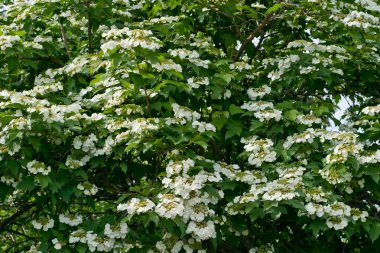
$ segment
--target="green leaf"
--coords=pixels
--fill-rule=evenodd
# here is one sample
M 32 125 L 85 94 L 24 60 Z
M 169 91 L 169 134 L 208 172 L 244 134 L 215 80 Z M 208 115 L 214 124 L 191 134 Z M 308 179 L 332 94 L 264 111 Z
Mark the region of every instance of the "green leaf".
M 28 140 L 29 144 L 31 144 L 36 151 L 38 152 L 40 149 L 41 145 L 40 138 L 39 138 L 35 136 L 30 136 Z
M 378 222 L 375 223 L 370 226 L 369 236 L 372 241 L 373 242 L 379 238 L 380 234 L 380 223 Z
M 19 62 L 17 58 L 18 57 L 13 56 L 11 57 L 9 57 L 8 60 L 8 68 L 10 72 L 12 72 L 17 69 Z
M 14 160 L 8 160 L 7 163 L 7 167 L 9 172 L 15 177 L 17 177 L 19 173 L 19 169 L 20 165 L 18 161 Z
M 233 104 L 231 104 L 229 110 L 231 114 L 232 115 L 244 113 L 244 112 L 240 107 Z
M 313 220 L 308 227 L 312 230 L 314 236 L 317 236 L 318 235 L 320 230 L 325 230 L 327 227 L 325 221 L 319 220 Z
M 50 182 L 51 184 L 51 178 L 47 175 L 37 174 L 35 177 L 35 181 L 39 182 L 41 186 L 42 189 L 46 187 Z
M 17 189 L 23 190 L 30 191 L 35 188 L 36 184 L 35 186 L 34 177 L 32 176 L 25 176 L 17 185 Z
M 285 111 L 284 116 L 284 118 L 289 120 L 291 121 L 295 121 L 297 117 L 299 114 L 300 113 L 296 110 L 288 110 L 290 111 Z
M 225 135 L 225 139 L 228 139 L 236 135 L 239 136 L 241 135 L 242 129 L 242 128 L 237 122 L 233 121 L 230 120 L 226 127 L 227 129 L 227 131 Z
M 265 13 L 266 14 L 268 14 L 276 11 L 283 5 L 280 3 L 278 3 L 274 5 L 268 9 Z
M 263 209 L 261 208 L 253 208 L 251 211 L 250 209 L 249 216 L 252 222 L 253 221 L 254 221 L 260 217 L 263 217 L 265 214 Z

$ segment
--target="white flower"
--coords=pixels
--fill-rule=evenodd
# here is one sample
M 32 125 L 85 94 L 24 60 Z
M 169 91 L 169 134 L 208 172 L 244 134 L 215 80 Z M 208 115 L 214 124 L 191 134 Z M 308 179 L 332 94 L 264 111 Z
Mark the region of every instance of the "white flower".
M 250 98 L 250 99 L 255 100 L 257 98 L 261 98 L 267 94 L 269 94 L 271 92 L 271 88 L 269 86 L 265 85 L 262 86 L 258 88 L 249 88 L 247 92 L 247 93 Z
M 54 247 L 56 250 L 60 250 L 62 248 L 62 244 L 59 242 L 57 238 L 54 238 L 52 241 L 53 245 L 54 243 Z
M 47 216 L 48 217 L 41 218 L 37 221 L 38 220 L 34 220 L 33 219 L 32 224 L 35 229 L 42 229 L 44 231 L 48 231 L 49 229 L 54 227 L 54 220 Z
M 59 221 L 62 223 L 67 224 L 71 226 L 76 226 L 82 223 L 83 220 L 81 215 L 68 215 L 60 214 L 59 217 Z
M 348 222 L 346 218 L 338 216 L 333 216 L 335 217 L 329 217 L 326 221 L 326 225 L 330 228 L 334 228 L 336 230 L 340 230 L 345 228 L 348 224 Z
M 190 221 L 186 230 L 187 235 L 188 234 L 193 234 L 193 235 L 197 241 L 201 241 L 216 237 L 215 225 L 212 221 L 202 222 Z
M 151 200 L 147 199 L 141 200 L 137 198 L 133 198 L 124 204 L 120 204 L 117 206 L 117 210 L 120 211 L 124 211 L 126 210 L 128 214 L 138 214 L 147 212 L 152 210 L 155 206 L 155 205 Z
M 108 222 L 105 226 L 104 233 L 107 237 L 118 239 L 116 238 L 124 239 L 127 233 L 129 232 L 129 228 L 127 224 L 123 222 L 122 223 L 114 225 L 110 225 Z

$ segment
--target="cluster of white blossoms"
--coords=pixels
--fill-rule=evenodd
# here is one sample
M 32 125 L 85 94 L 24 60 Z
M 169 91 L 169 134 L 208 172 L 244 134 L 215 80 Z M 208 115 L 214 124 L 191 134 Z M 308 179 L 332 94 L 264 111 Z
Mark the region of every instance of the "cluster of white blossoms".
M 192 77 L 188 79 L 187 78 L 187 82 L 192 88 L 197 89 L 202 85 L 204 85 L 206 86 L 210 84 L 209 79 L 208 77 Z
M 365 107 L 362 111 L 362 113 L 370 116 L 374 116 L 379 113 L 380 113 L 380 104 L 375 106 L 371 106 Z
M 95 134 L 91 133 L 90 135 L 86 137 L 82 136 L 76 136 L 73 141 L 73 147 L 78 150 L 80 149 L 81 150 L 84 152 L 93 152 L 96 148 L 96 143 L 98 140 Z
M 330 184 L 334 185 L 351 181 L 352 177 L 352 176 L 351 172 L 346 169 L 345 167 L 341 168 L 333 166 L 329 167 L 328 165 L 326 168 L 319 170 L 319 174 L 320 174 L 322 178 L 329 182 Z
M 43 175 L 47 175 L 51 172 L 51 168 L 50 166 L 46 166 L 44 163 L 34 160 L 29 162 L 28 162 L 26 167 L 29 172 L 33 174 L 37 174 L 41 173 Z
M 371 163 L 369 164 L 380 163 L 380 150 L 378 150 L 376 151 L 370 152 L 362 154 L 358 159 L 358 161 L 362 164 Z
M 274 253 L 275 251 L 274 246 L 271 244 L 265 244 L 267 245 L 262 245 L 258 247 L 253 247 L 255 248 L 250 249 L 248 253 Z
M 246 102 L 240 107 L 243 109 L 254 112 L 254 116 L 261 122 L 268 121 L 272 119 L 276 121 L 280 121 L 282 118 L 282 111 L 278 110 L 279 109 L 274 109 L 273 103 L 264 101 L 248 101 L 250 102 Z M 271 89 L 268 85 L 264 85 L 258 88 L 250 88 L 246 91 L 248 95 L 251 100 L 256 100 L 257 98 L 261 98 L 270 93 Z
M 250 154 L 248 158 L 248 163 L 257 167 L 260 167 L 263 162 L 272 162 L 276 160 L 276 152 L 272 150 L 274 144 L 272 140 L 268 139 L 258 139 L 258 136 L 254 136 L 249 139 L 242 139 L 241 142 L 245 144 L 244 149 Z
M 333 153 L 329 154 L 326 158 L 326 162 L 327 164 L 340 163 L 344 163 L 350 155 L 358 157 L 359 153 L 363 151 L 364 146 L 360 143 L 342 143 L 336 145 L 333 151 Z
M 132 215 L 137 214 L 145 213 L 154 209 L 155 205 L 152 201 L 148 199 L 144 199 L 132 198 L 127 203 L 121 204 L 118 205 L 117 208 L 118 211 L 127 211 L 127 213 Z
M 184 123 L 188 122 L 195 121 L 199 120 L 201 116 L 198 112 L 193 111 L 185 107 L 179 105 L 173 102 L 172 107 L 174 114 L 174 116 L 179 119 Z
M 324 129 L 320 129 L 308 128 L 308 129 L 301 133 L 296 134 L 292 136 L 288 136 L 286 140 L 283 145 L 286 149 L 290 148 L 292 145 L 300 143 L 312 143 L 317 137 L 323 143 L 326 141 L 332 141 L 338 144 L 339 143 L 343 144 L 344 143 L 355 143 L 357 139 L 358 135 L 352 132 L 342 131 L 329 131 Z
M 83 192 L 83 194 L 88 195 L 88 196 L 95 195 L 98 191 L 99 190 L 97 186 L 96 185 L 91 183 L 87 181 L 80 183 L 77 185 L 77 188 Z
M 258 98 L 263 98 L 263 97 L 271 92 L 271 88 L 269 86 L 265 85 L 262 86 L 258 88 L 249 88 L 247 91 L 247 93 L 250 99 L 255 100 Z
M 129 227 L 128 226 L 125 222 L 123 222 L 113 225 L 111 225 L 108 223 L 105 225 L 104 234 L 110 238 L 115 239 L 124 239 L 129 231 Z
M 251 70 L 252 68 L 252 66 L 245 62 L 234 62 L 229 65 L 230 70 L 236 70 L 240 71 L 247 70 Z
M 18 42 L 22 39 L 17 35 L 4 35 L 0 36 L 0 48 L 3 52 L 4 51 L 8 48 L 12 48 L 14 43 L 17 42 Z
M 380 4 L 378 2 L 370 0 L 355 0 L 355 4 L 356 3 L 363 7 L 367 10 L 376 12 L 380 12 Z
M 266 76 L 272 80 L 273 81 L 280 79 L 284 74 L 292 65 L 293 64 L 299 62 L 300 58 L 297 54 L 292 54 L 285 57 L 280 58 L 264 59 L 263 62 L 264 66 L 273 65 L 278 67 L 278 69 L 272 71 Z
M 322 122 L 322 120 L 316 116 L 312 114 L 309 114 L 305 115 L 298 115 L 296 119 L 297 122 L 301 124 L 309 126 L 309 127 L 313 125 L 314 124 L 321 124 Z
M 160 40 L 153 36 L 151 31 L 147 30 L 139 29 L 130 29 L 127 27 L 120 29 L 115 28 L 117 27 L 111 27 L 108 31 L 103 33 L 102 35 L 105 40 L 101 46 L 102 51 L 107 54 L 109 50 L 113 50 L 119 47 L 123 53 L 126 50 L 130 50 L 134 51 L 135 49 L 139 47 L 141 48 L 155 51 L 162 47 Z M 121 38 L 125 36 L 125 39 Z
M 158 63 L 153 63 L 152 66 L 155 69 L 160 72 L 167 70 L 173 70 L 181 73 L 182 72 L 182 68 L 181 65 L 175 62 L 171 59 L 163 59 Z
M 246 102 L 240 107 L 243 109 L 250 111 L 260 111 L 268 109 L 274 109 L 273 103 L 272 102 L 262 101 L 248 101 L 250 102 Z
M 83 221 L 82 215 L 70 214 L 60 214 L 59 217 L 59 221 L 62 223 L 67 224 L 71 226 L 76 226 L 82 223 Z
M 54 227 L 54 220 L 47 216 L 48 217 L 43 217 L 37 220 L 34 220 L 31 222 L 34 228 L 39 230 L 42 229 L 43 231 L 47 231 L 52 228 Z
M 333 228 L 336 230 L 340 230 L 345 228 L 350 220 L 354 222 L 360 220 L 361 222 L 365 222 L 368 215 L 368 211 L 362 211 L 357 208 L 352 208 L 342 202 L 336 201 L 330 204 L 322 204 L 310 202 L 305 205 L 305 213 L 301 212 L 300 211 L 299 215 L 307 215 L 313 217 L 311 218 L 318 217 L 322 217 L 326 219 L 326 224 L 329 228 Z
M 62 247 L 62 243 L 56 238 L 55 237 L 52 241 L 53 244 L 55 249 L 58 250 L 60 250 Z
M 371 28 L 375 28 L 379 29 L 380 27 L 380 19 L 377 17 L 365 12 L 357 11 L 353 10 L 355 11 L 352 11 L 343 18 L 345 19 L 340 19 L 337 15 L 332 18 L 337 21 L 340 21 L 346 25 L 350 27 L 353 26 L 360 28 L 366 29 Z

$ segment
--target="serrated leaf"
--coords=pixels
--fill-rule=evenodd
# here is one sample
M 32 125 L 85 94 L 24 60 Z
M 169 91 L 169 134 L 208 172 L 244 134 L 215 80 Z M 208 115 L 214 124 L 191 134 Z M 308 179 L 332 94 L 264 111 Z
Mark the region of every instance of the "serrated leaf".
M 244 112 L 240 107 L 233 104 L 231 104 L 229 110 L 231 114 L 232 115 L 244 113 Z
M 373 242 L 379 238 L 380 234 L 380 223 L 375 223 L 371 225 L 369 233 L 369 236 L 372 241 Z
M 48 185 L 51 181 L 51 178 L 47 175 L 37 174 L 35 177 L 35 181 L 39 182 L 41 186 L 42 189 L 48 186 Z
M 236 135 L 239 136 L 240 136 L 242 131 L 242 127 L 235 122 L 234 121 L 230 121 L 227 125 L 227 133 L 226 131 L 225 139 L 228 139 Z
M 268 9 L 265 13 L 266 14 L 268 14 L 276 11 L 283 5 L 280 3 L 278 3 L 274 5 Z

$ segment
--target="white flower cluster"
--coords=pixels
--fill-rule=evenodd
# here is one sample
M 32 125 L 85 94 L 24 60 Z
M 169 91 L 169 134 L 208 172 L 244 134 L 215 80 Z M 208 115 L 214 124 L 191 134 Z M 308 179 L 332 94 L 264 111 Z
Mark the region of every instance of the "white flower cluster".
M 260 111 L 268 109 L 274 109 L 273 103 L 272 102 L 262 101 L 248 101 L 250 102 L 246 102 L 240 107 L 243 109 L 250 111 L 255 111 L 253 112 Z
M 180 64 L 175 63 L 173 60 L 169 59 L 164 59 L 159 62 L 161 63 L 156 63 L 152 64 L 152 67 L 158 71 L 161 71 L 159 72 L 166 70 L 173 70 L 181 73 L 182 72 L 182 68 Z
M 34 160 L 29 162 L 28 162 L 26 167 L 30 173 L 35 174 L 41 173 L 43 175 L 47 175 L 51 172 L 51 168 L 50 166 L 46 166 L 44 163 Z
M 115 243 L 115 239 L 111 238 L 107 236 L 100 236 L 96 234 L 91 231 L 87 231 L 86 236 L 86 242 L 88 247 L 91 252 L 100 251 L 109 252 L 113 250 Z
M 273 59 L 265 59 L 264 58 L 263 63 L 266 67 L 269 64 L 274 65 L 278 67 L 278 70 L 274 70 L 269 73 L 267 77 L 271 79 L 271 81 L 274 81 L 280 79 L 283 75 L 287 69 L 289 69 L 292 65 L 293 64 L 299 62 L 300 58 L 298 55 L 292 54 L 286 57 Z
M 187 122 L 196 121 L 200 119 L 201 115 L 197 112 L 191 110 L 185 107 L 179 105 L 173 102 L 172 107 L 174 114 L 175 117 L 181 120 L 182 124 L 186 123 Z
M 112 239 L 124 239 L 129 231 L 129 228 L 127 224 L 123 222 L 122 222 L 115 225 L 111 225 L 108 223 L 105 225 L 104 234 L 105 235 Z
M 83 221 L 83 219 L 81 215 L 67 214 L 60 214 L 59 217 L 59 221 L 62 223 L 67 224 L 71 226 L 76 226 L 82 223 Z
M 0 37 L 0 49 L 3 51 L 7 49 L 8 48 L 12 48 L 14 43 L 20 41 L 21 39 L 18 35 L 12 36 L 14 35 L 3 35 L 1 36 Z
M 197 89 L 202 85 L 206 85 L 205 86 L 209 85 L 209 78 L 207 77 L 201 78 L 203 77 L 192 77 L 188 79 L 187 78 L 187 82 L 192 88 Z
M 368 212 L 364 211 L 361 211 L 357 208 L 352 208 L 342 202 L 335 201 L 334 203 L 325 205 L 320 204 L 312 202 L 310 202 L 305 205 L 306 214 L 312 217 L 322 217 L 326 218 L 326 225 L 330 228 L 334 228 L 335 230 L 339 230 L 344 229 L 348 224 L 350 218 L 353 221 L 361 220 L 362 222 L 366 222 L 366 217 L 368 217 Z M 301 212 L 300 215 L 304 215 Z
M 310 114 L 306 115 L 298 115 L 296 119 L 297 122 L 301 124 L 309 126 L 309 127 L 313 125 L 314 124 L 321 124 L 322 122 L 322 120 L 314 115 L 313 114 Z
M 323 143 L 326 141 L 333 141 L 337 143 L 352 143 L 356 142 L 358 135 L 352 132 L 340 131 L 341 132 L 332 131 L 328 131 L 324 129 L 318 129 L 308 128 L 307 130 L 301 133 L 293 135 L 294 136 L 288 136 L 286 140 L 283 145 L 286 149 L 290 148 L 293 144 L 300 143 L 312 143 L 317 137 Z
M 374 116 L 379 113 L 380 113 L 380 104 L 375 106 L 371 106 L 365 107 L 362 111 L 363 113 L 370 116 Z
M 127 203 L 121 204 L 118 205 L 117 208 L 118 211 L 127 211 L 127 213 L 132 215 L 137 214 L 145 213 L 152 210 L 155 206 L 155 205 L 151 200 L 147 199 L 143 199 L 143 200 L 136 198 L 131 198 Z
M 271 88 L 269 86 L 265 85 L 262 86 L 258 88 L 249 88 L 247 91 L 247 93 L 250 99 L 255 100 L 257 99 L 255 98 L 261 98 L 266 95 L 270 93 L 271 92 Z
M 323 45 L 318 43 L 305 41 L 306 40 L 297 40 L 288 43 L 287 48 L 303 48 L 303 51 L 309 53 L 317 52 L 333 54 L 342 54 L 346 53 L 346 50 L 342 47 L 341 47 L 334 45 Z
M 200 241 L 205 240 L 216 237 L 215 224 L 211 221 L 207 221 L 200 222 L 194 221 L 190 221 L 186 230 L 187 235 L 188 234 L 192 234 L 195 238 L 196 240 Z
M 262 245 L 258 247 L 255 247 L 249 250 L 249 253 L 273 253 L 275 252 L 274 247 L 272 244 L 265 244 L 267 245 Z
M 269 119 L 273 119 L 276 121 L 280 121 L 282 117 L 282 113 L 280 110 L 274 109 L 266 109 L 264 110 L 258 111 L 254 113 L 254 116 L 259 119 L 260 122 L 267 121 L 271 120 Z
M 274 144 L 272 140 L 268 139 L 257 139 L 257 136 L 254 136 L 249 139 L 248 140 L 243 138 L 241 142 L 245 144 L 244 148 L 247 152 L 251 153 L 248 158 L 248 163 L 255 166 L 260 167 L 263 162 L 272 162 L 276 160 L 276 152 L 272 150 L 273 144 Z
M 229 69 L 232 70 L 237 70 L 241 72 L 241 71 L 246 70 L 251 70 L 252 68 L 252 66 L 245 62 L 234 62 L 229 65 Z
M 73 141 L 73 147 L 78 150 L 80 149 L 84 152 L 93 152 L 96 148 L 96 143 L 98 140 L 95 134 L 91 133 L 90 135 L 86 137 L 80 136 L 76 136 Z
M 366 29 L 369 28 L 380 28 L 379 23 L 380 25 L 379 18 L 368 13 L 354 10 L 355 11 L 351 11 L 348 15 L 346 15 L 344 19 L 340 20 L 338 16 L 334 16 L 334 19 L 338 21 L 338 20 L 342 22 L 346 25 L 350 27 L 353 26 L 360 28 Z
M 172 194 L 160 194 L 158 195 L 159 203 L 155 206 L 155 211 L 159 216 L 170 219 L 174 218 L 178 215 L 179 216 L 183 216 L 183 215 L 185 208 L 183 204 L 183 200 L 180 198 Z
M 62 247 L 62 243 L 56 238 L 55 237 L 52 241 L 53 244 L 55 249 L 58 250 L 60 250 Z
M 152 50 L 154 51 L 162 47 L 160 41 L 156 37 L 152 36 L 152 32 L 148 30 L 138 29 L 132 30 L 126 27 L 119 29 L 112 27 L 111 29 L 101 35 L 108 41 L 103 43 L 101 46 L 102 51 L 107 54 L 108 51 L 120 47 L 122 51 L 129 50 L 135 50 L 135 48 L 140 47 L 144 49 Z M 121 39 L 115 40 L 115 39 L 126 36 L 126 39 Z
M 98 187 L 94 184 L 89 183 L 91 182 L 86 181 L 82 183 L 79 183 L 77 186 L 77 188 L 82 191 L 83 191 L 84 194 L 89 196 L 94 195 L 98 192 Z
M 372 153 L 363 154 L 360 156 L 359 156 L 358 160 L 361 164 L 372 163 L 380 163 L 380 150 L 376 150 L 378 151 L 370 152 Z
M 322 178 L 323 178 L 331 184 L 334 185 L 351 181 L 352 177 L 352 174 L 347 169 L 343 168 L 339 168 L 333 166 L 329 167 L 328 167 L 318 171 Z
M 44 231 L 48 231 L 50 229 L 54 227 L 54 220 L 48 216 L 46 217 L 41 218 L 37 221 L 38 220 L 34 220 L 31 222 L 34 228 L 39 230 L 42 229 Z
M 355 4 L 356 3 L 362 6 L 367 10 L 371 11 L 380 12 L 380 7 L 379 3 L 371 0 L 355 0 Z

